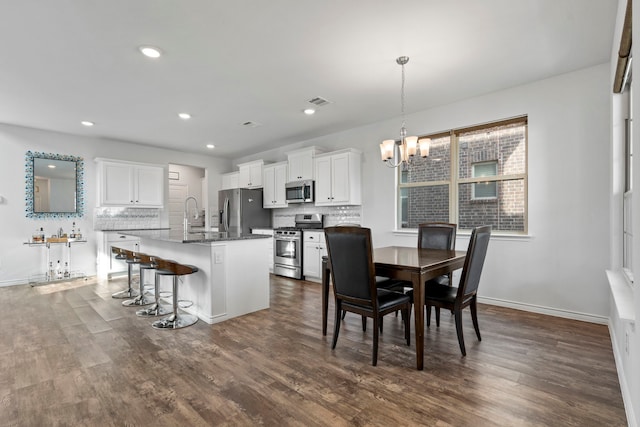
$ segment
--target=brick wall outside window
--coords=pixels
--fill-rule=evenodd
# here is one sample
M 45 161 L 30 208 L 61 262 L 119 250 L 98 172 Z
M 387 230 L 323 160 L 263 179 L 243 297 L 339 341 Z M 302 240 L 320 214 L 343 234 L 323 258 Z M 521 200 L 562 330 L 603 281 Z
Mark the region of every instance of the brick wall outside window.
M 468 131 L 452 132 L 450 136 L 433 139 L 429 157 L 412 160 L 409 170 L 400 173 L 399 203 L 400 209 L 400 228 L 417 228 L 419 223 L 435 221 L 448 222 L 458 222 L 458 229 L 469 229 L 481 225 L 492 225 L 495 231 L 522 232 L 526 230 L 526 118 L 520 123 L 512 123 Z M 497 161 L 497 199 L 472 199 L 472 183 L 464 181 L 473 178 L 473 165 L 480 162 Z M 451 146 L 458 147 L 453 161 L 457 161 L 458 179 L 451 180 Z M 457 185 L 457 212 L 450 212 L 449 199 L 455 194 L 449 185 Z

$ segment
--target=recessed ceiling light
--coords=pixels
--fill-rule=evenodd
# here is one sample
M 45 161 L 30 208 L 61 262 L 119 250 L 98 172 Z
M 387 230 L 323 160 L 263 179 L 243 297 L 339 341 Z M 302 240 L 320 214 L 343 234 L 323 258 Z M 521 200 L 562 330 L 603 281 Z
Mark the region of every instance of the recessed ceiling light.
M 56 166 L 52 164 L 49 164 L 48 167 L 49 168 L 53 169 L 57 167 Z
M 178 115 L 181 119 L 186 120 L 190 119 L 192 117 L 191 114 L 187 113 L 178 113 Z
M 208 144 L 205 146 L 209 149 L 211 149 L 215 148 L 215 145 L 214 144 Z
M 150 58 L 158 58 L 162 55 L 162 51 L 158 48 L 151 46 L 141 46 L 137 49 L 144 55 Z
M 94 122 L 88 121 L 81 121 L 81 124 L 88 127 L 94 126 Z
M 316 111 L 316 110 L 312 108 L 308 108 L 302 111 L 307 115 L 313 115 Z

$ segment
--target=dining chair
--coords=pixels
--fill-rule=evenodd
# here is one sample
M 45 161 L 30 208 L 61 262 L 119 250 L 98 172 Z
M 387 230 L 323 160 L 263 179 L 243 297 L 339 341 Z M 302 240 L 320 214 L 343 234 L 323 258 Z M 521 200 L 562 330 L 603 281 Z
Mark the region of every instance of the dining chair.
M 410 333 L 409 310 L 411 306 L 410 297 L 405 294 L 377 288 L 371 236 L 371 229 L 361 227 L 342 227 L 325 227 L 325 233 L 328 256 L 331 264 L 331 272 L 335 301 L 335 319 L 332 349 L 335 349 L 341 325 L 341 314 L 343 310 L 373 319 L 373 345 L 372 366 L 377 364 L 379 329 L 379 324 L 384 316 L 397 310 L 402 310 L 403 315 L 406 343 L 410 346 Z
M 470 307 L 473 324 L 478 340 L 481 341 L 481 337 L 477 317 L 477 292 L 486 254 L 491 232 L 491 226 L 482 226 L 473 228 L 458 288 L 446 284 L 432 283 L 425 287 L 425 306 L 430 307 L 442 308 L 452 310 L 454 314 L 458 341 L 463 356 L 466 356 L 462 326 L 462 310 L 466 307 Z M 439 328 L 440 321 L 439 310 L 436 310 L 436 324 Z M 427 326 L 430 326 L 430 317 L 427 317 Z
M 427 222 L 418 224 L 418 238 L 417 245 L 419 249 L 442 249 L 455 250 L 455 246 L 457 225 L 452 223 L 436 222 Z M 390 290 L 403 292 L 405 287 L 411 287 L 411 284 L 404 281 L 391 281 L 378 286 Z M 452 281 L 452 272 L 429 280 L 425 283 L 425 287 L 431 284 L 451 285 Z M 427 306 L 426 311 L 427 319 L 431 316 L 430 307 Z M 439 316 L 439 308 L 436 306 L 436 316 Z

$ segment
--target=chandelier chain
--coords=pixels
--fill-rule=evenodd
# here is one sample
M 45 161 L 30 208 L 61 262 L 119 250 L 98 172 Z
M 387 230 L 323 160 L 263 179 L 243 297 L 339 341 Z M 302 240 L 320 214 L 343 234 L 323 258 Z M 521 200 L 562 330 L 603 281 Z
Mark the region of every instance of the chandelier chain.
M 405 129 L 405 66 L 404 62 L 400 64 L 402 69 L 401 76 L 401 103 L 402 123 L 402 129 Z

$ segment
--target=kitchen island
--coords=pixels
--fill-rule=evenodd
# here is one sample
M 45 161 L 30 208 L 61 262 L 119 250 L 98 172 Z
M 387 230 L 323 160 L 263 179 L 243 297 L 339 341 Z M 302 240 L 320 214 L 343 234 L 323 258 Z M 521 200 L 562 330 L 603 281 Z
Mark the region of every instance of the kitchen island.
M 178 287 L 179 299 L 192 301 L 193 305 L 186 310 L 206 322 L 211 324 L 220 322 L 249 313 L 269 308 L 269 266 L 273 261 L 268 257 L 271 241 L 268 235 L 238 234 L 219 232 L 197 232 L 185 233 L 181 230 L 164 230 L 140 230 L 122 231 L 120 233 L 140 238 L 140 252 L 185 264 L 193 265 L 199 268 L 197 273 L 182 277 Z M 171 280 L 162 280 L 161 289 L 170 289 Z

